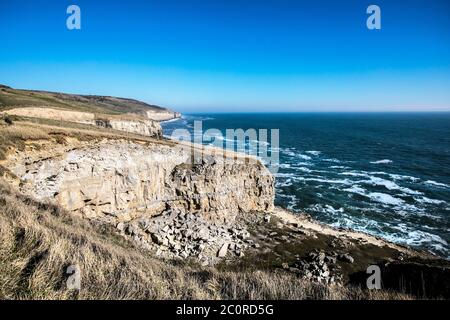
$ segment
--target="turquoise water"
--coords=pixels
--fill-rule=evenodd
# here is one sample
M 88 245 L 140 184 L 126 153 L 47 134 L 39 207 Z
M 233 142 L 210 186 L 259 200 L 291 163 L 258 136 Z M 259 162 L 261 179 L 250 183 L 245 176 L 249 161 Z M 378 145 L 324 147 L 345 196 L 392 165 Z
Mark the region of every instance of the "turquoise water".
M 395 242 L 427 250 L 446 258 L 450 257 L 450 113 L 332 114 L 319 114 L 309 113 L 281 114 L 205 114 L 185 115 L 182 119 L 162 124 L 166 135 L 170 135 L 174 128 L 185 128 L 192 131 L 194 120 L 202 120 L 203 131 L 214 127 L 225 133 L 225 129 L 279 129 L 279 166 L 276 174 L 276 204 L 298 212 L 304 211 L 320 221 L 338 227 L 345 227 L 373 234 Z

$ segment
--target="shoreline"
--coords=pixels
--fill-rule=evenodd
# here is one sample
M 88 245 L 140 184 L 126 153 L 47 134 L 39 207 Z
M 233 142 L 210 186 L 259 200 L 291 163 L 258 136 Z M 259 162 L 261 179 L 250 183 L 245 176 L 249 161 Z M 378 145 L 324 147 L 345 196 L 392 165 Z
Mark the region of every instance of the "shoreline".
M 445 249 L 447 244 L 443 244 L 443 249 L 439 249 L 439 242 L 431 241 L 430 242 L 425 238 L 426 234 L 422 236 L 416 238 L 415 236 L 411 239 L 406 232 L 409 230 L 408 228 L 414 228 L 414 223 L 408 224 L 408 227 L 405 231 L 394 232 L 390 233 L 391 230 L 371 228 L 365 228 L 363 224 L 361 228 L 361 222 L 357 220 L 352 220 L 353 224 L 348 226 L 344 223 L 344 229 L 348 228 L 356 232 L 360 232 L 369 235 L 380 238 L 393 243 L 409 247 L 415 250 L 419 250 L 424 251 L 437 256 L 441 258 L 446 260 L 450 260 L 450 254 L 449 256 Z M 298 193 L 292 193 L 283 192 L 283 188 L 276 186 L 275 189 L 277 197 L 276 205 L 284 207 L 286 210 L 290 210 L 290 206 L 284 202 L 285 199 L 278 198 L 279 195 L 286 196 L 298 197 Z M 389 174 L 382 172 L 386 175 L 389 175 L 389 177 L 379 176 L 382 178 L 374 177 L 380 180 L 385 179 L 391 181 L 391 180 L 396 178 L 389 178 L 392 176 L 400 176 L 400 174 L 396 174 L 396 171 L 392 172 L 388 170 Z M 436 235 L 437 239 L 441 240 L 445 242 L 446 237 L 441 235 L 441 232 L 437 231 L 436 232 L 428 231 L 430 233 L 430 237 Z M 414 199 L 413 203 L 414 204 L 409 207 L 413 207 L 415 204 L 421 210 L 432 210 L 432 209 L 419 206 L 424 203 L 422 202 L 419 204 L 414 203 L 420 200 Z M 392 180 L 393 182 L 399 184 L 398 190 L 405 189 L 406 191 L 408 186 L 404 187 L 404 185 L 400 183 L 396 180 Z M 365 170 L 370 171 L 370 169 L 361 169 L 357 167 L 355 168 L 349 168 L 345 170 Z M 326 210 L 325 204 L 326 206 L 327 202 L 319 202 L 320 199 L 317 199 L 317 204 L 322 204 Z M 384 220 L 376 219 L 376 216 L 373 221 L 381 224 Z M 392 193 L 387 191 L 386 195 L 392 194 L 394 197 L 398 196 L 396 192 Z M 330 172 L 333 171 L 335 175 L 339 174 L 340 170 L 332 170 L 330 168 Z M 386 192 L 379 190 L 373 190 L 369 191 L 378 194 L 382 194 L 375 192 Z M 424 230 L 419 227 L 416 229 L 419 233 L 422 231 L 426 232 L 428 230 Z M 301 211 L 306 208 L 304 208 L 299 205 L 300 209 L 293 211 L 296 212 Z M 177 127 L 181 128 L 186 129 L 183 125 L 176 126 L 170 129 L 172 129 Z M 378 208 L 378 203 L 374 203 L 374 209 Z M 297 174 L 297 172 L 286 171 L 290 174 Z M 427 184 L 426 179 L 422 177 L 423 183 Z M 417 190 L 421 190 L 423 192 L 428 192 L 420 189 L 420 186 L 417 186 Z M 210 115 L 202 112 L 201 116 L 205 116 Z M 284 181 L 283 179 L 279 180 L 277 176 L 276 179 L 282 182 Z M 365 204 L 361 208 L 368 208 Z M 318 218 L 316 218 L 319 222 L 320 213 Z M 358 184 L 358 180 L 353 183 Z M 441 198 L 437 198 L 441 203 Z M 341 208 L 338 204 L 336 208 Z M 389 208 L 385 208 L 389 213 Z M 428 197 L 432 197 L 433 196 L 425 195 Z M 374 164 L 373 160 L 370 164 Z M 375 173 L 376 169 L 372 169 Z M 333 179 L 332 175 L 329 179 Z M 415 178 L 413 179 L 419 180 L 419 178 Z M 365 194 L 369 193 L 367 190 Z M 326 225 L 331 226 L 331 221 L 330 224 Z M 300 150 L 295 152 L 301 152 Z M 326 170 L 325 168 L 320 170 Z M 356 178 L 351 180 L 357 180 Z M 424 199 L 427 199 L 424 195 Z M 409 199 L 407 203 L 409 205 Z M 341 207 L 345 207 L 342 204 Z M 400 210 L 399 208 L 394 210 Z M 368 216 L 367 219 L 371 219 Z M 432 223 L 431 226 L 435 226 Z M 308 148 L 304 150 L 309 150 Z M 313 157 L 309 155 L 309 153 L 308 156 Z M 315 157 L 313 160 L 315 161 Z M 437 211 L 438 213 L 441 211 Z M 334 223 L 333 219 L 332 223 Z M 415 188 L 414 187 L 409 188 Z M 365 229 L 367 230 L 361 230 Z M 364 186 L 368 190 L 368 189 Z
M 178 120 L 182 119 L 182 115 L 178 116 L 180 117 L 175 117 L 171 119 L 163 120 L 159 121 L 160 124 L 168 123 L 177 121 Z

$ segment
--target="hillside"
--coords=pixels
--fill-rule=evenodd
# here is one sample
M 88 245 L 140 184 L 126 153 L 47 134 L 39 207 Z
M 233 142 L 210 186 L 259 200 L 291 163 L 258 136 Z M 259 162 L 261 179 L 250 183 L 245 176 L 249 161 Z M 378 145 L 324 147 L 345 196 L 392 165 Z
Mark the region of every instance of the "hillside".
M 94 225 L 53 205 L 42 203 L 16 192 L 0 178 L 0 202 L 2 206 L 0 213 L 0 299 L 403 299 L 411 298 L 406 295 L 388 291 L 373 292 L 356 288 L 334 287 L 299 279 L 295 275 L 280 271 L 269 271 L 251 269 L 235 271 L 221 271 L 213 267 L 202 267 L 192 262 L 164 261 L 153 257 L 116 234 L 115 229 L 105 225 Z M 71 290 L 66 287 L 67 276 L 65 272 L 69 264 L 77 264 L 81 271 L 81 282 L 82 286 L 80 291 Z
M 0 84 L 0 111 L 17 108 L 32 107 L 40 107 L 64 109 L 76 111 L 104 114 L 110 115 L 135 114 L 150 118 L 148 114 L 164 115 L 167 117 L 176 117 L 180 114 L 162 107 L 148 104 L 137 100 L 107 96 L 70 94 L 35 90 L 26 90 L 14 89 Z M 157 118 L 156 120 L 166 120 Z

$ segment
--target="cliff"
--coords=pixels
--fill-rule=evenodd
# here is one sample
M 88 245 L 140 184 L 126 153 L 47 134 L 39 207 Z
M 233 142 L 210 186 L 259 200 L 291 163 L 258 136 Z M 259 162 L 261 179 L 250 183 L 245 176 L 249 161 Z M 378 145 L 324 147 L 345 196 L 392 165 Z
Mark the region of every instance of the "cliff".
M 180 114 L 171 110 L 132 99 L 119 98 L 106 96 L 80 95 L 31 90 L 23 90 L 15 89 L 5 86 L 0 86 L 0 112 L 12 115 L 26 117 L 47 119 L 80 123 L 101 126 L 106 128 L 144 135 L 162 137 L 162 130 L 159 122 L 176 118 L 181 116 Z
M 41 107 L 27 107 L 23 108 L 15 108 L 4 111 L 5 114 L 33 118 L 40 118 L 60 121 L 71 122 L 94 125 L 126 132 L 135 133 L 142 135 L 157 137 L 162 137 L 162 130 L 160 124 L 156 121 L 135 117 L 118 116 L 93 114 L 93 113 Z
M 204 264 L 216 263 L 218 250 L 225 245 L 243 250 L 247 245 L 243 240 L 248 234 L 245 227 L 237 222 L 237 217 L 248 212 L 273 211 L 274 189 L 274 180 L 271 174 L 259 161 L 232 153 L 218 156 L 210 149 L 188 144 L 181 145 L 173 142 L 138 136 L 123 136 L 118 132 L 112 137 L 109 131 L 100 126 L 91 137 L 79 136 L 84 132 L 91 135 L 86 129 L 73 130 L 66 128 L 51 126 L 37 125 L 26 120 L 6 127 L 4 131 L 17 137 L 18 133 L 32 132 L 38 128 L 45 131 L 34 137 L 25 136 L 7 149 L 7 154 L 1 165 L 7 170 L 12 183 L 16 184 L 20 191 L 40 201 L 56 203 L 66 210 L 76 215 L 116 227 L 122 234 L 146 249 L 167 257 L 178 257 L 199 256 Z M 192 154 L 197 154 L 201 158 L 193 159 Z
M 249 166 L 241 160 L 213 159 L 211 163 L 189 164 L 191 158 L 188 150 L 160 144 L 143 144 L 131 141 L 102 140 L 73 149 L 66 145 L 66 150 L 55 156 L 55 148 L 47 149 L 49 146 L 38 151 L 28 150 L 10 157 L 8 167 L 22 182 L 21 190 L 33 195 L 40 200 L 55 200 L 67 210 L 81 214 L 89 218 L 98 218 L 117 223 L 141 216 L 155 216 L 171 209 L 177 209 L 187 213 L 198 213 L 211 220 L 222 221 L 232 218 L 240 212 L 271 210 L 273 206 L 273 178 L 265 167 L 259 162 Z
M 152 119 L 152 117 L 148 117 L 149 114 L 169 114 L 176 115 L 176 113 L 166 108 L 160 106 L 149 104 L 133 99 L 114 97 L 109 96 L 89 95 L 72 94 L 56 92 L 52 92 L 39 90 L 30 90 L 14 89 L 8 86 L 0 85 L 0 111 L 10 109 L 28 107 L 39 107 L 54 108 L 93 113 L 113 115 L 118 115 L 129 114 L 140 115 Z

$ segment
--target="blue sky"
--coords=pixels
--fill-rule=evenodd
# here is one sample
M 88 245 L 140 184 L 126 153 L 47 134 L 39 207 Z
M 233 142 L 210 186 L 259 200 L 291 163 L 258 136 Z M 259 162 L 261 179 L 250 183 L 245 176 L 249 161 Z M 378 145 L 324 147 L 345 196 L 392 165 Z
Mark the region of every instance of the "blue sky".
M 69 1 L 1 0 L 0 5 L 0 82 L 14 87 L 91 94 L 111 95 L 135 98 L 187 112 L 286 111 L 450 111 L 450 0 L 391 0 L 385 1 L 345 0 L 341 1 L 235 0 L 94 1 L 74 0 Z M 366 27 L 366 9 L 372 3 L 381 7 L 382 29 L 370 31 Z M 81 9 L 81 30 L 69 31 L 66 27 L 66 7 L 76 3 Z

